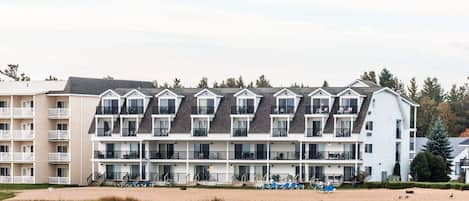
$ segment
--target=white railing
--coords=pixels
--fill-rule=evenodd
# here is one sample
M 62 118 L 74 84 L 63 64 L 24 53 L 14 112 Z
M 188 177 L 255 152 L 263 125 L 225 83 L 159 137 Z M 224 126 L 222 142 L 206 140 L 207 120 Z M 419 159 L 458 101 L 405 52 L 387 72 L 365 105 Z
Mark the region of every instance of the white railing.
M 13 113 L 14 117 L 32 117 L 34 113 L 34 108 L 30 107 L 17 107 L 13 108 Z
M 51 140 L 69 140 L 70 138 L 69 131 L 67 130 L 49 130 L 48 133 L 48 139 Z
M 68 153 L 50 153 L 49 152 L 48 157 L 49 162 L 66 162 L 70 161 L 70 154 Z
M 51 118 L 68 118 L 69 116 L 69 109 L 67 108 L 49 108 L 48 111 L 48 117 Z
M 0 161 L 11 161 L 12 157 L 12 154 L 9 152 L 0 152 Z
M 11 138 L 11 134 L 9 130 L 0 130 L 0 140 L 10 140 Z
M 13 155 L 13 159 L 14 161 L 29 162 L 27 161 L 31 162 L 34 161 L 34 153 L 32 152 L 15 152 Z
M 13 136 L 12 134 L 13 140 L 33 140 L 34 138 L 34 131 L 32 130 L 13 130 Z
M 11 115 L 11 109 L 8 107 L 2 107 L 4 108 L 0 108 L 0 117 L 10 117 Z
M 0 176 L 0 183 L 11 183 L 12 181 L 12 177 L 10 176 Z
M 13 178 L 13 182 L 16 183 L 34 183 L 34 177 L 32 176 L 14 176 Z
M 70 184 L 70 177 L 49 177 L 48 182 L 50 184 Z

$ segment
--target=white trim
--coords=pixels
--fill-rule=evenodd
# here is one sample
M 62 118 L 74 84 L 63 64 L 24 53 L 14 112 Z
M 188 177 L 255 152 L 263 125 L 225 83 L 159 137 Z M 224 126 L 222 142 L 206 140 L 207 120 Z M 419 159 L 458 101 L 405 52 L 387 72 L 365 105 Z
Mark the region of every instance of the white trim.
M 68 93 L 65 93 L 61 94 L 45 94 L 48 96 L 75 96 L 90 97 L 100 97 L 100 95 L 84 94 L 74 94 Z
M 182 98 L 185 96 L 179 95 L 168 89 L 165 89 L 155 95 L 154 96 L 154 97 L 158 97 L 163 94 L 167 92 L 168 92 L 174 96 L 178 98 Z
M 113 93 L 117 98 L 120 98 L 121 97 L 118 93 L 111 89 L 109 89 L 105 91 L 99 95 L 100 98 L 104 98 L 102 97 L 109 92 Z
M 252 96 L 259 98 L 260 97 L 264 97 L 261 95 L 259 95 L 246 88 L 244 89 L 243 89 L 239 91 L 232 96 L 236 97 L 239 96 L 241 93 L 246 92 L 250 93 Z
M 128 96 L 135 92 L 139 93 L 141 96 L 147 98 L 151 96 L 148 96 L 143 93 L 137 89 L 132 89 L 132 90 L 126 93 L 123 97 L 128 98 Z
M 274 94 L 273 96 L 275 97 L 279 96 L 282 92 L 286 90 L 290 93 L 294 94 L 296 98 L 297 97 L 302 97 L 302 95 L 300 95 L 296 93 L 295 93 L 289 89 L 288 88 L 284 88 Z
M 341 96 L 345 93 L 350 90 L 354 93 L 356 94 L 353 96 L 358 96 L 365 97 L 365 95 L 362 95 L 356 91 L 349 87 L 350 88 L 347 88 L 341 91 L 341 92 L 337 94 L 337 96 Z
M 381 89 L 374 92 L 372 93 L 374 94 L 381 93 L 379 92 L 387 91 L 399 97 L 400 99 L 401 100 L 415 107 L 419 107 L 421 105 L 413 103 L 408 100 L 404 98 L 398 93 L 391 89 L 387 87 L 385 87 Z
M 324 91 L 322 92 L 326 93 L 328 96 L 333 97 L 335 96 L 333 95 L 322 88 L 319 88 L 315 90 L 308 94 L 308 96 L 312 96 L 319 91 Z
M 198 92 L 199 93 L 194 94 L 194 97 L 197 97 L 201 95 L 202 93 L 207 92 L 211 94 L 213 96 L 219 98 L 224 96 L 218 95 L 217 94 L 213 92 L 208 89 L 204 89 Z

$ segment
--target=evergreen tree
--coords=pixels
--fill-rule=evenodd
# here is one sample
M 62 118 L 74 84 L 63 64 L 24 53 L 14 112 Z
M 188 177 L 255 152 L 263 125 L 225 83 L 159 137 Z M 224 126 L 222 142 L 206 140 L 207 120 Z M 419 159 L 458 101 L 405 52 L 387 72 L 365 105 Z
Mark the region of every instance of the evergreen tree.
M 368 72 L 364 72 L 364 74 L 360 76 L 360 78 L 361 80 L 365 80 L 373 82 L 377 84 L 377 82 L 376 75 L 374 71 L 370 71 Z
M 396 162 L 393 169 L 393 176 L 397 176 L 400 177 L 401 175 L 400 165 L 399 162 Z
M 24 73 L 19 73 L 19 64 L 9 64 L 8 63 L 7 68 L 8 69 L 0 70 L 0 74 L 2 74 L 14 80 L 15 81 L 29 81 L 32 79 Z
M 154 88 L 158 88 L 159 86 L 159 85 L 157 80 L 153 80 L 152 83 L 152 84 Z
M 251 81 L 247 86 L 247 88 L 254 88 L 254 83 Z
M 236 80 L 236 87 L 239 88 L 245 88 L 245 86 L 242 76 L 239 76 L 238 80 Z
M 44 80 L 47 81 L 56 81 L 59 79 L 57 77 L 50 75 L 49 76 L 49 77 Z
M 379 84 L 383 87 L 387 87 L 393 89 L 395 88 L 395 79 L 393 75 L 388 69 L 384 68 L 380 73 L 379 78 Z
M 237 88 L 237 83 L 236 78 L 232 77 L 228 78 L 226 80 L 226 86 L 224 87 L 229 88 Z
M 183 88 L 183 86 L 180 79 L 178 78 L 176 78 L 173 80 L 173 84 L 172 88 Z
M 407 88 L 408 94 L 411 99 L 415 101 L 418 101 L 418 89 L 415 77 L 414 77 L 410 80 L 410 84 Z
M 452 85 L 451 89 L 450 90 L 447 94 L 446 96 L 446 100 L 451 104 L 452 103 L 456 103 L 460 101 L 464 98 L 465 94 L 465 90 L 466 90 L 464 86 L 458 87 L 456 85 Z
M 322 86 L 323 87 L 329 87 L 329 83 L 325 80 L 324 79 Z
M 443 96 L 444 92 L 441 86 L 438 82 L 438 79 L 436 78 L 432 78 L 428 77 L 424 82 L 423 88 L 422 88 L 421 92 L 421 96 L 426 96 L 430 98 L 436 102 L 437 103 L 439 103 L 443 101 Z
M 197 87 L 200 88 L 208 88 L 208 78 L 206 77 L 202 77 L 202 78 L 199 82 Z
M 425 151 L 417 154 L 411 163 L 410 168 L 410 173 L 414 179 L 414 180 L 424 182 L 446 182 L 449 180 L 448 173 L 449 173 L 447 169 L 446 164 L 444 160 L 441 156 L 434 155 L 429 152 Z
M 440 118 L 438 118 L 435 122 L 433 126 L 429 135 L 427 136 L 428 140 L 426 144 L 425 146 L 424 144 L 424 150 L 434 155 L 441 156 L 444 160 L 446 162 L 447 170 L 451 172 L 451 165 L 452 167 L 451 160 L 452 158 L 451 154 L 453 150 L 451 146 L 449 141 L 447 132 L 443 125 L 443 124 Z
M 272 87 L 269 80 L 266 79 L 264 75 L 261 75 L 256 81 L 256 86 L 257 88 L 261 88 Z

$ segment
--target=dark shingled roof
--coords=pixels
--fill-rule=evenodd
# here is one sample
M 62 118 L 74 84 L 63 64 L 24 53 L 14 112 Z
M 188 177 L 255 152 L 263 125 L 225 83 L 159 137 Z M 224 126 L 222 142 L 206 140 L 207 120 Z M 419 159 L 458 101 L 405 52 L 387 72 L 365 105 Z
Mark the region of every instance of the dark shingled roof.
M 110 80 L 94 78 L 73 77 L 69 77 L 67 81 L 66 85 L 63 91 L 53 91 L 48 93 L 53 94 L 61 94 L 59 93 L 76 94 L 98 95 L 109 89 L 122 88 L 153 88 L 153 83 L 151 82 L 140 81 L 120 80 Z
M 235 105 L 236 101 L 234 94 L 243 89 L 233 88 L 218 88 L 214 89 L 210 88 L 209 90 L 218 95 L 223 96 L 216 112 L 215 117 L 210 124 L 210 133 L 230 133 L 230 127 L 231 121 L 230 117 L 231 111 L 231 107 Z M 275 105 L 275 99 L 274 94 L 284 88 L 252 88 L 251 91 L 262 96 L 255 116 L 250 125 L 249 133 L 253 134 L 260 133 L 270 133 L 270 114 L 271 106 Z M 197 88 L 179 88 L 177 89 L 169 89 L 173 92 L 184 97 L 182 100 L 176 115 L 171 124 L 171 133 L 191 133 L 191 109 L 196 103 L 195 94 L 202 90 Z M 298 107 L 290 126 L 290 133 L 303 133 L 305 128 L 304 116 L 307 105 L 311 104 L 308 95 L 318 88 L 314 87 L 311 88 L 288 88 L 293 92 L 302 96 Z M 382 87 L 353 87 L 352 89 L 361 94 L 366 96 L 363 102 L 354 124 L 353 133 L 359 133 L 363 126 L 364 120 L 367 114 L 372 94 L 376 91 L 382 89 Z M 151 126 L 152 128 L 151 117 L 153 107 L 158 105 L 156 98 L 152 98 L 146 111 L 139 127 L 139 133 L 151 133 Z M 333 114 L 337 112 L 339 105 L 339 98 L 335 97 L 331 110 L 324 129 L 324 133 L 333 133 Z M 149 96 L 153 96 L 165 89 L 149 88 L 140 88 L 139 91 Z M 323 87 L 323 89 L 333 95 L 337 95 L 348 87 Z M 116 88 L 115 91 L 122 95 L 128 93 L 133 88 Z M 89 129 L 94 133 L 94 129 Z M 91 126 L 94 128 L 94 122 Z

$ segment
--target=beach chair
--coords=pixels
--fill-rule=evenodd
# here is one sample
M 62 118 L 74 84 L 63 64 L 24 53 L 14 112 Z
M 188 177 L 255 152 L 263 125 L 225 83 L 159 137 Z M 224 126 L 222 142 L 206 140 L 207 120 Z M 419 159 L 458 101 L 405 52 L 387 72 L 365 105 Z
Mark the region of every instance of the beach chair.
M 298 187 L 297 188 L 297 183 L 293 182 L 290 187 L 291 189 L 295 189 L 295 191 Z
M 263 189 L 271 189 L 271 185 L 269 184 L 264 184 L 263 187 Z
M 287 181 L 283 186 L 282 184 L 282 189 L 286 189 L 286 190 L 290 189 L 290 185 Z
M 272 182 L 270 186 L 270 189 L 279 189 L 280 185 L 278 185 L 274 182 Z

